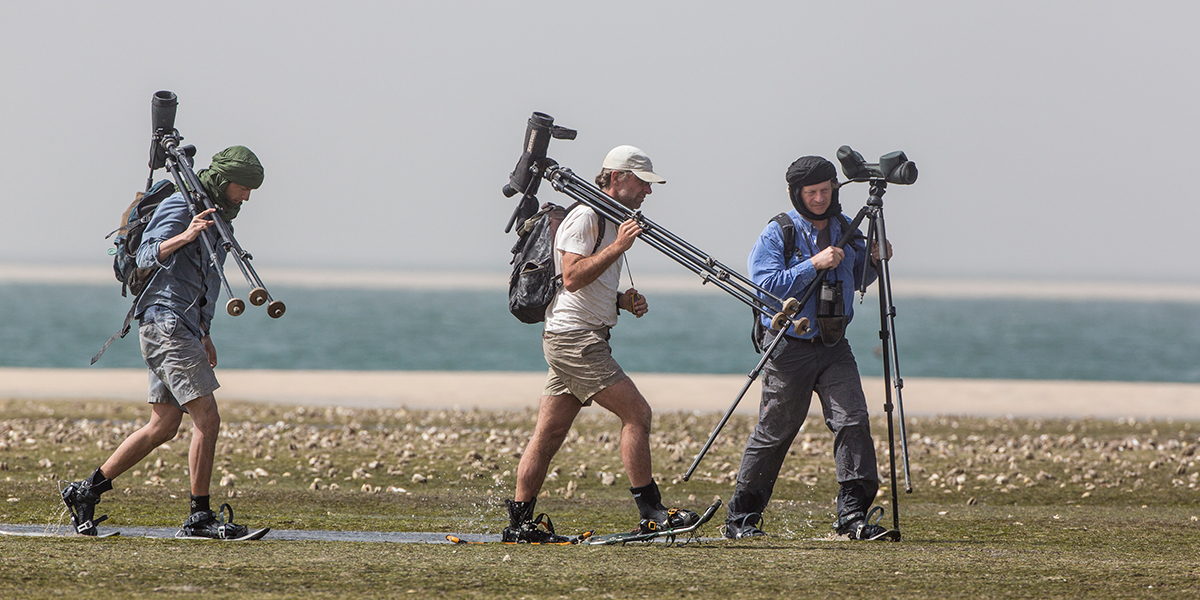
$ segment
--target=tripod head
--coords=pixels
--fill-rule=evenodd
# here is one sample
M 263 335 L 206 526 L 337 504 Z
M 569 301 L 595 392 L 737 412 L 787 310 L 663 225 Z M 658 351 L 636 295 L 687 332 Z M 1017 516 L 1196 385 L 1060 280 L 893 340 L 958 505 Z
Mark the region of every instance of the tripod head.
M 523 195 L 504 231 L 509 232 L 516 221 L 526 219 L 537 211 L 538 207 L 536 197 L 542 175 L 548 167 L 558 163 L 546 157 L 550 138 L 574 140 L 578 132 L 565 127 L 554 125 L 554 117 L 540 112 L 533 112 L 528 122 L 523 146 L 524 150 L 510 176 L 509 183 L 502 187 L 503 196 L 510 198 L 519 193 Z
M 837 152 L 837 157 L 842 166 L 843 172 L 849 180 L 858 182 L 880 180 L 884 182 L 905 185 L 912 185 L 917 180 L 918 172 L 917 167 L 914 162 L 909 161 L 903 151 L 896 151 L 882 155 L 877 163 L 867 163 L 862 155 L 847 145 L 843 145 Z

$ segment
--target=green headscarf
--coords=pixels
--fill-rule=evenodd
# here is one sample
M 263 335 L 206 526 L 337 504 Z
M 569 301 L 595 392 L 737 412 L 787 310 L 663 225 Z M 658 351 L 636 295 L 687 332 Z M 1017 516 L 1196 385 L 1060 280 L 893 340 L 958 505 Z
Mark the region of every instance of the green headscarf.
M 256 155 L 249 149 L 243 146 L 232 146 L 215 154 L 209 167 L 199 172 L 198 177 L 206 192 L 220 208 L 223 217 L 228 221 L 233 221 L 240 209 L 240 205 L 230 202 L 223 193 L 230 182 L 236 183 L 253 190 L 259 188 L 263 182 L 264 170 Z

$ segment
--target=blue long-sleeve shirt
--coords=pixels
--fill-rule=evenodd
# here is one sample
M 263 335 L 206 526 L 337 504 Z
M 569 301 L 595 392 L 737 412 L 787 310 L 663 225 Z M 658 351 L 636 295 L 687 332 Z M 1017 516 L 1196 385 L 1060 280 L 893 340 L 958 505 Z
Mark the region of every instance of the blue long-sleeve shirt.
M 182 194 L 177 192 L 163 201 L 156 209 L 144 232 L 136 257 L 138 268 L 161 267 L 148 284 L 136 307 L 135 317 L 140 318 L 148 307 L 155 305 L 162 306 L 175 312 L 192 333 L 200 337 L 208 334 L 220 291 L 220 275 L 212 265 L 200 237 L 176 250 L 161 264 L 158 259 L 161 243 L 183 232 L 189 225 L 193 217 Z M 222 268 L 227 254 L 218 244 L 213 245 Z M 207 231 L 215 235 L 215 228 L 211 227 Z M 221 218 L 214 213 L 209 218 Z M 214 241 L 219 237 L 212 235 Z
M 784 258 L 783 235 L 778 223 L 770 221 L 756 242 L 748 258 L 748 270 L 751 278 L 756 284 L 783 299 L 795 297 L 798 301 L 805 288 L 816 276 L 817 270 L 811 261 L 812 256 L 818 253 L 817 228 L 793 209 L 787 213 L 795 227 L 795 244 L 797 253 L 791 257 Z M 866 285 L 878 278 L 875 269 L 867 264 L 868 253 L 862 240 L 854 239 L 843 248 L 845 256 L 838 266 L 826 273 L 826 281 L 838 280 L 842 287 L 844 314 L 852 319 L 854 291 L 865 268 L 867 270 Z M 815 292 L 796 317 L 808 317 L 810 324 L 810 332 L 797 336 L 793 328 L 788 330 L 788 336 L 810 339 L 820 333 L 816 313 L 818 298 Z M 840 219 L 830 218 L 827 226 L 831 228 L 831 244 L 838 242 L 843 234 Z M 770 318 L 764 315 L 761 319 L 764 326 L 770 327 Z

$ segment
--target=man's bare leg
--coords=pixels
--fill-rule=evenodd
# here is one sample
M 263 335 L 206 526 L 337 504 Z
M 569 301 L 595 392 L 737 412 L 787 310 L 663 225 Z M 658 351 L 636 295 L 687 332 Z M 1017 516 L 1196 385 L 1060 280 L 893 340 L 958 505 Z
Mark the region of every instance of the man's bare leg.
M 151 421 L 130 435 L 107 460 L 101 467 L 102 474 L 110 480 L 114 479 L 136 465 L 155 449 L 175 437 L 182 419 L 183 412 L 174 406 L 167 404 L 153 404 Z
M 189 468 L 191 483 L 191 495 L 196 496 L 209 496 L 210 486 L 216 445 L 220 427 L 220 416 L 213 394 L 208 394 L 187 403 L 188 412 L 192 419 L 194 428 L 189 454 Z
M 626 377 L 617 383 L 592 396 L 592 401 L 613 413 L 622 421 L 620 444 L 621 456 L 632 488 L 639 488 L 648 485 L 652 482 L 652 471 L 649 441 L 652 418 L 652 409 L 630 378 Z
M 517 485 L 514 499 L 518 502 L 530 502 L 534 500 L 542 487 L 552 458 L 559 449 L 582 405 L 573 394 L 540 397 L 539 411 L 534 433 L 523 452 L 517 471 Z

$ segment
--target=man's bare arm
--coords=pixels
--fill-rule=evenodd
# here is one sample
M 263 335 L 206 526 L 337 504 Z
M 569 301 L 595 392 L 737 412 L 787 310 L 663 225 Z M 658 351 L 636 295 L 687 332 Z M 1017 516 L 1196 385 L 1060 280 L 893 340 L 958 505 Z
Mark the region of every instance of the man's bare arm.
M 572 252 L 564 252 L 562 261 L 564 286 L 569 292 L 574 292 L 585 287 L 594 281 L 626 251 L 631 248 L 633 243 L 643 230 L 634 220 L 630 219 L 620 225 L 615 241 L 595 254 L 586 257 Z

